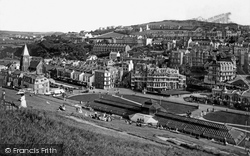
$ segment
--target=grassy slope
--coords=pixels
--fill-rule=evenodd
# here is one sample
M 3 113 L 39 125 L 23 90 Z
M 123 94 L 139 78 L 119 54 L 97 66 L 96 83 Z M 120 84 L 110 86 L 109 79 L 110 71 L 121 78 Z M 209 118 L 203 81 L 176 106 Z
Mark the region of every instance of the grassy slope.
M 183 150 L 164 147 L 147 143 L 144 143 L 129 139 L 118 137 L 97 133 L 93 129 L 89 129 L 87 125 L 81 126 L 75 122 L 60 116 L 56 113 L 39 111 L 35 110 L 22 110 L 13 112 L 9 111 L 0 111 L 0 141 L 2 144 L 9 143 L 36 144 L 48 144 L 63 143 L 64 145 L 63 151 L 65 155 L 96 155 L 94 156 L 103 155 L 129 155 L 127 156 L 136 155 L 158 155 L 156 156 L 165 155 L 208 155 L 201 152 L 195 151 Z

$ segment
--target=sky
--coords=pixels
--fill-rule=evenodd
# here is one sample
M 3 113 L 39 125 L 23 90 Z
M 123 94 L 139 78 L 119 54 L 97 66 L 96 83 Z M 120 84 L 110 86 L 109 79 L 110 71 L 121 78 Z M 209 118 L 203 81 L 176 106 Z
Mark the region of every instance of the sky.
M 122 25 L 125 26 L 163 20 L 185 20 L 199 17 L 200 16 L 206 19 L 223 13 L 231 12 L 230 20 L 233 22 L 244 25 L 250 25 L 250 0 L 152 0 L 76 0 L 0 0 L 0 30 L 25 31 L 42 32 L 55 31 L 66 32 L 73 31 L 78 32 L 83 30 L 88 31 L 98 29 L 99 27 L 116 26 Z

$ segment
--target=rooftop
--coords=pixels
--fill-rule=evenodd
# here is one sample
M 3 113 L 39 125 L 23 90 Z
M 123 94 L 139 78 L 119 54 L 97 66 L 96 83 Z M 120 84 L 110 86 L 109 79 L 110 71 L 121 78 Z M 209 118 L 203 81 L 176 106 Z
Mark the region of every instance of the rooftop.
M 114 32 L 109 32 L 107 33 L 106 33 L 96 37 L 93 38 L 96 39 L 103 39 L 108 38 L 106 39 L 115 38 L 121 37 L 126 35 Z

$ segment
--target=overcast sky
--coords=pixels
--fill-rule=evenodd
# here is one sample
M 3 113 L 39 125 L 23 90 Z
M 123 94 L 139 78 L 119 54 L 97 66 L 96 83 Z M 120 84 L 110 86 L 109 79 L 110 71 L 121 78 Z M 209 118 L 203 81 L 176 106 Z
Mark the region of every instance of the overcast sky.
M 63 31 L 61 32 L 88 30 L 94 30 L 100 27 L 124 25 L 123 26 L 135 24 L 140 24 L 155 21 L 169 20 L 173 19 L 178 20 L 183 20 L 195 18 L 200 16 L 204 18 L 208 18 L 220 14 L 230 12 L 232 13 L 230 17 L 232 22 L 245 25 L 250 25 L 250 0 L 0 0 L 0 30 L 34 31 Z

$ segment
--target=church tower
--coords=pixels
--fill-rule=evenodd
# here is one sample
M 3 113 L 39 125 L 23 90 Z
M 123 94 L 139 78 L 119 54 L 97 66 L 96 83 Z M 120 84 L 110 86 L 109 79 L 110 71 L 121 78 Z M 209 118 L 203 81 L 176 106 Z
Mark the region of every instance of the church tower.
M 27 45 L 25 44 L 23 52 L 21 56 L 20 65 L 20 70 L 24 72 L 27 72 L 29 67 L 30 61 L 30 56 L 28 50 Z

